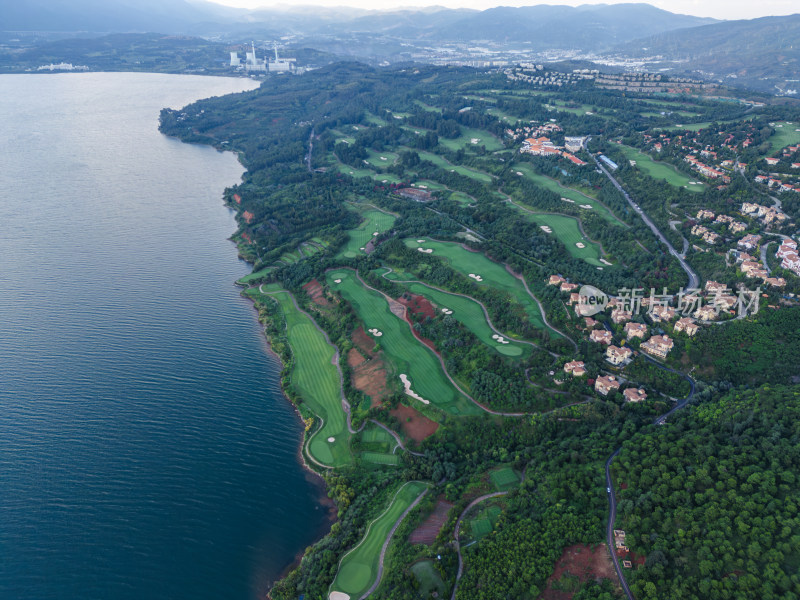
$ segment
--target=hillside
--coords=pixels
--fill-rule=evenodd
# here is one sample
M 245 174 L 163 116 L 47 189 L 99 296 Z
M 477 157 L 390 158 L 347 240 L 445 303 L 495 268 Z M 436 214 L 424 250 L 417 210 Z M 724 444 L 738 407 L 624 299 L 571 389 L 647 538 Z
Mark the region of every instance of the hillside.
M 723 22 L 664 32 L 627 43 L 619 49 L 626 55 L 632 57 L 662 56 L 665 61 L 675 63 L 676 69 L 695 70 L 722 77 L 733 76 L 747 80 L 766 77 L 772 79 L 797 79 L 800 75 L 800 13 L 795 15 Z

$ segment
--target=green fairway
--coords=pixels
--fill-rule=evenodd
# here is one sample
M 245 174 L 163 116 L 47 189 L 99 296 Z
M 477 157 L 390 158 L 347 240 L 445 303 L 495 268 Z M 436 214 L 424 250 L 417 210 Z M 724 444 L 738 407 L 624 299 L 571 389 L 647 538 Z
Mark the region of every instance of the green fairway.
M 400 464 L 400 459 L 398 455 L 365 451 L 361 453 L 361 457 L 364 461 L 375 464 L 396 466 Z
M 385 151 L 378 152 L 371 149 L 367 149 L 368 158 L 366 160 L 372 167 L 383 168 L 393 165 L 396 161 L 398 157 L 396 153 Z
M 341 559 L 336 577 L 330 587 L 329 592 L 338 591 L 347 594 L 354 600 L 360 598 L 369 588 L 377 577 L 379 556 L 385 540 L 395 523 L 403 513 L 427 488 L 427 484 L 421 482 L 413 481 L 405 484 L 396 492 L 385 511 L 369 524 L 365 535 L 358 544 Z
M 256 282 L 267 275 L 276 268 L 270 266 L 253 273 L 247 275 L 237 280 L 237 283 L 241 285 L 249 285 Z
M 508 293 L 513 301 L 519 303 L 524 310 L 531 324 L 539 328 L 545 328 L 539 307 L 536 302 L 527 292 L 522 282 L 511 274 L 502 266 L 490 260 L 483 253 L 470 251 L 455 243 L 440 242 L 427 240 L 423 243 L 419 243 L 415 240 L 409 239 L 404 242 L 411 248 L 433 249 L 433 255 L 444 257 L 454 269 L 469 277 L 470 273 L 481 277 L 482 281 L 475 280 L 476 285 L 494 288 Z M 550 330 L 551 336 L 555 337 L 559 335 Z
M 340 381 L 337 369 L 333 362 L 334 350 L 308 316 L 296 308 L 288 292 L 276 291 L 269 295 L 278 301 L 286 322 L 287 338 L 292 350 L 293 366 L 291 377 L 292 384 L 304 403 L 323 421 L 323 426 L 311 436 L 308 442 L 308 453 L 320 463 L 327 466 L 340 466 L 350 462 L 349 439 L 345 414 L 342 406 Z
M 582 235 L 576 218 L 570 216 L 544 213 L 539 213 L 534 210 L 525 210 L 530 207 L 527 207 L 513 203 L 511 204 L 518 209 L 528 218 L 541 227 L 549 227 L 552 233 L 546 232 L 556 237 L 565 247 L 572 257 L 586 262 L 594 266 L 604 268 L 608 266 L 600 261 L 601 254 L 599 246 Z
M 471 541 L 478 541 L 490 533 L 493 529 L 502 513 L 502 508 L 496 504 L 491 504 L 479 510 L 466 524 L 466 528 Z
M 499 150 L 503 148 L 502 142 L 488 131 L 463 127 L 462 125 L 461 129 L 462 133 L 458 138 L 452 139 L 440 138 L 439 143 L 450 150 L 456 151 L 462 148 L 468 150 L 472 147 L 479 146 L 485 146 L 487 151 L 492 151 Z
M 487 113 L 498 118 L 508 124 L 513 125 L 522 120 L 519 118 L 510 114 L 509 113 L 497 108 L 487 108 Z
M 446 308 L 453 311 L 451 317 L 462 323 L 486 345 L 499 353 L 507 356 L 518 357 L 527 356 L 530 352 L 530 347 L 516 342 L 507 336 L 503 336 L 504 343 L 497 340 L 497 334 L 489 326 L 482 308 L 476 301 L 461 296 L 448 293 L 432 288 L 424 284 L 414 282 L 402 284 L 412 293 L 424 296 L 436 305 L 437 311 Z
M 511 467 L 502 467 L 496 470 L 495 470 L 490 473 L 490 479 L 492 483 L 498 491 L 506 491 L 511 488 L 517 486 L 521 480 L 518 474 Z
M 418 595 L 422 598 L 430 598 L 432 593 L 436 591 L 440 597 L 444 597 L 446 589 L 444 582 L 435 567 L 433 560 L 422 560 L 412 565 L 410 569 L 419 583 Z
M 698 172 L 697 179 L 691 179 L 670 165 L 653 160 L 648 154 L 643 153 L 636 149 L 625 145 L 619 145 L 619 147 L 628 160 L 634 160 L 637 167 L 641 169 L 650 176 L 656 179 L 664 180 L 668 183 L 676 187 L 681 187 L 690 191 L 697 192 L 701 192 L 705 190 L 706 186 L 700 183 L 692 185 L 690 182 L 699 180 L 701 176 Z
M 622 224 L 611 211 L 596 199 L 570 187 L 564 186 L 559 182 L 554 179 L 538 173 L 529 165 L 521 164 L 516 164 L 511 167 L 512 172 L 521 172 L 526 177 L 538 185 L 547 189 L 557 194 L 561 197 L 573 200 L 572 206 L 585 210 L 594 210 L 605 219 L 616 224 Z M 588 209 L 582 207 L 581 205 L 590 206 Z
M 370 169 L 366 168 L 356 168 L 343 164 L 339 163 L 336 165 L 336 169 L 343 174 L 358 178 L 359 177 L 371 177 L 376 175 L 376 173 Z
M 794 122 L 779 122 L 775 123 L 775 131 L 768 140 L 770 144 L 770 155 L 788 146 L 800 144 L 800 123 Z
M 382 335 L 374 337 L 396 370 L 394 376 L 399 387 L 403 389 L 401 374 L 405 375 L 410 382 L 412 391 L 424 400 L 410 396 L 411 406 L 429 404 L 454 415 L 481 414 L 482 410 L 466 398 L 451 384 L 442 369 L 439 360 L 432 351 L 414 337 L 407 322 L 391 312 L 387 300 L 379 293 L 368 289 L 357 279 L 353 270 L 340 270 L 328 272 L 327 279 L 330 288 L 339 292 L 353 307 L 364 325 L 364 330 L 377 329 Z
M 363 255 L 366 244 L 373 238 L 375 233 L 381 233 L 390 230 L 395 220 L 394 216 L 370 207 L 357 208 L 363 220 L 357 228 L 348 231 L 349 239 L 340 251 L 338 255 L 340 257 L 353 258 L 359 255 Z
M 418 151 L 420 158 L 431 162 L 440 168 L 448 171 L 455 172 L 461 175 L 474 179 L 483 183 L 490 183 L 492 179 L 491 175 L 461 166 L 452 164 L 442 157 L 434 153 L 423 151 Z

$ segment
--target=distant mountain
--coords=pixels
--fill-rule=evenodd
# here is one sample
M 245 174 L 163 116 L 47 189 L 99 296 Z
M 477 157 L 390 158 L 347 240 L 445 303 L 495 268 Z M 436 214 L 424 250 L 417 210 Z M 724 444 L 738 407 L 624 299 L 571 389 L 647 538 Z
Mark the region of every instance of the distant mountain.
M 592 51 L 606 49 L 636 38 L 679 28 L 692 27 L 716 22 L 715 20 L 671 13 L 647 4 L 632 4 L 565 6 L 541 5 L 515 8 L 505 7 L 492 8 L 459 20 L 436 31 L 434 35 L 442 39 L 528 42 L 533 50 L 554 48 Z
M 800 14 L 787 16 L 767 17 L 750 20 L 731 21 L 665 32 L 626 43 L 619 48 L 620 53 L 635 58 L 661 56 L 666 64 L 672 62 L 675 70 L 688 71 L 698 71 L 723 78 L 728 77 L 740 78 L 751 82 L 763 78 L 771 80 L 800 78 Z

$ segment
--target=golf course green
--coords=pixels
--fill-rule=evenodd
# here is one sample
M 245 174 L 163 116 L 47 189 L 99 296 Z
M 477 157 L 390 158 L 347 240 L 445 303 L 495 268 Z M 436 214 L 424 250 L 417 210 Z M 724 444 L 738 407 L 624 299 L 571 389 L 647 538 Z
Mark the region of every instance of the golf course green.
M 481 414 L 482 410 L 459 392 L 447 378 L 436 355 L 413 335 L 407 322 L 392 313 L 386 298 L 379 293 L 365 287 L 357 278 L 353 270 L 338 269 L 328 273 L 327 280 L 331 289 L 340 293 L 350 303 L 362 322 L 366 331 L 377 330 L 380 336 L 370 332 L 394 367 L 398 385 L 403 389 L 403 375 L 410 384 L 410 389 L 415 395 L 410 395 L 412 405 L 429 404 L 454 415 Z
M 278 302 L 286 322 L 287 338 L 292 351 L 293 360 L 291 380 L 293 386 L 304 402 L 322 421 L 322 427 L 309 438 L 307 445 L 309 455 L 320 464 L 331 467 L 337 467 L 351 462 L 346 416 L 341 403 L 341 385 L 337 369 L 333 362 L 335 351 L 308 315 L 297 309 L 288 291 L 277 289 L 274 285 L 264 286 L 267 294 Z
M 460 272 L 466 276 L 470 274 L 480 276 L 482 281 L 475 280 L 476 285 L 494 288 L 509 294 L 512 300 L 520 304 L 524 310 L 530 323 L 536 327 L 544 329 L 545 325 L 538 304 L 526 290 L 522 282 L 511 274 L 501 265 L 490 260 L 483 253 L 471 251 L 456 243 L 427 240 L 421 243 L 409 238 L 405 243 L 408 247 L 415 248 L 432 249 L 434 256 L 440 256 L 446 259 L 453 269 Z M 550 330 L 552 336 L 556 338 L 558 334 Z
M 404 484 L 394 495 L 385 511 L 369 524 L 366 533 L 359 543 L 341 559 L 338 571 L 330 589 L 330 594 L 337 592 L 346 594 L 353 600 L 359 599 L 370 587 L 377 577 L 381 548 L 394 525 L 404 512 L 427 488 L 427 484 L 415 480 Z
M 515 341 L 507 336 L 502 336 L 505 343 L 497 340 L 498 335 L 491 328 L 479 303 L 472 299 L 463 296 L 441 291 L 419 282 L 402 283 L 410 292 L 423 296 L 436 305 L 437 311 L 444 309 L 452 310 L 451 317 L 462 323 L 467 328 L 486 345 L 502 355 L 514 357 L 521 357 L 530 353 L 530 347 Z
M 356 228 L 348 231 L 349 239 L 347 243 L 343 246 L 338 256 L 348 258 L 353 258 L 364 253 L 363 249 L 370 240 L 375 237 L 375 233 L 382 233 L 390 229 L 394 223 L 396 218 L 392 215 L 377 209 L 366 206 L 358 206 L 352 209 L 358 211 L 363 220 Z
M 667 181 L 670 185 L 683 188 L 693 192 L 703 192 L 707 187 L 703 183 L 689 184 L 696 179 L 691 179 L 676 169 L 671 165 L 653 160 L 648 154 L 643 153 L 635 148 L 624 145 L 620 145 L 619 147 L 628 160 L 632 160 L 636 162 L 636 167 L 640 168 L 653 178 Z M 698 174 L 697 180 L 702 176 Z

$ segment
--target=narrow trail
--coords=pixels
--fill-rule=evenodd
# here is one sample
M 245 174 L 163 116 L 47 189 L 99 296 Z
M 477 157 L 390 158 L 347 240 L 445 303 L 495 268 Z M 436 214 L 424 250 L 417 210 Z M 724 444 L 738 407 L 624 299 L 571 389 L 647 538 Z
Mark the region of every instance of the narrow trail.
M 407 448 L 398 434 L 394 431 L 384 424 L 374 419 L 370 419 L 370 422 L 380 427 L 388 432 L 395 440 L 400 448 L 405 451 L 412 455 L 420 457 L 425 457 L 424 453 L 413 451 Z
M 454 537 L 454 544 L 458 557 L 458 569 L 454 585 L 451 596 L 451 600 L 455 600 L 459 582 L 463 574 L 463 559 L 460 546 L 459 533 L 462 521 L 468 512 L 476 505 L 488 499 L 507 495 L 508 491 L 497 492 L 486 494 L 477 498 L 470 503 L 459 516 L 455 526 Z
M 378 571 L 374 582 L 370 588 L 360 597 L 360 600 L 368 598 L 379 586 L 382 576 L 384 568 L 384 561 L 386 552 L 393 536 L 397 529 L 409 512 L 414 509 L 428 492 L 430 488 L 426 488 L 399 517 L 387 535 L 380 552 L 378 566 Z

